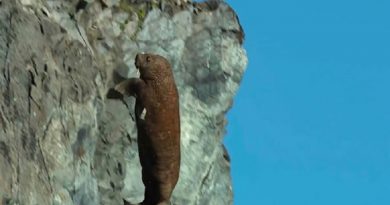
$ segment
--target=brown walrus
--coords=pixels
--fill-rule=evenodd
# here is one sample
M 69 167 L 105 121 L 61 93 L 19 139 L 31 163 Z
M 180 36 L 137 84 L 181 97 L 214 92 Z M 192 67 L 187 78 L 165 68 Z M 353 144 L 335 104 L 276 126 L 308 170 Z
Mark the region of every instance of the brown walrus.
M 136 101 L 135 110 L 138 139 L 139 156 L 142 168 L 142 179 L 145 186 L 145 197 L 142 205 L 164 205 L 169 204 L 171 194 L 178 180 L 180 164 L 180 127 L 179 100 L 177 88 L 174 79 L 171 67 L 168 61 L 163 56 L 148 54 L 137 54 L 135 60 L 135 64 L 140 73 L 140 78 L 132 78 L 124 81 L 115 86 L 115 90 L 126 96 L 136 96 Z

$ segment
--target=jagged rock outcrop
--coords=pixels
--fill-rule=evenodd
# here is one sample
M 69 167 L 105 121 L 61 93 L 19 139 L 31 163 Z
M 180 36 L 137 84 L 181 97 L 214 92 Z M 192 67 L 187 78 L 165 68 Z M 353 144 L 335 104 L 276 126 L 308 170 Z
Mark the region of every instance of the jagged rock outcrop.
M 133 113 L 134 98 L 121 100 L 109 98 L 109 90 L 122 78 L 137 76 L 134 61 L 135 54 L 143 51 L 156 53 L 170 59 L 180 94 L 182 135 L 182 162 L 180 178 L 172 199 L 174 205 L 215 205 L 232 204 L 232 192 L 228 154 L 221 143 L 226 123 L 225 114 L 232 104 L 232 99 L 239 85 L 247 61 L 245 52 L 242 47 L 243 32 L 235 13 L 226 3 L 219 1 L 192 3 L 185 1 L 179 5 L 173 1 L 82 0 L 65 1 L 55 0 L 23 0 L 7 1 L 1 0 L 0 6 L 0 204 L 42 205 L 57 204 L 72 205 L 123 204 L 123 198 L 132 203 L 142 202 L 143 193 Z

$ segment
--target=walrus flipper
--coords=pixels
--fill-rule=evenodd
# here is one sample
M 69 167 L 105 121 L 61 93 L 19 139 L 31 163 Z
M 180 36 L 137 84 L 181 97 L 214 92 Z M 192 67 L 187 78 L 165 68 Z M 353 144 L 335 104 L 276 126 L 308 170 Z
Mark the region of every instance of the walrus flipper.
M 143 85 L 145 84 L 143 80 L 138 78 L 131 78 L 126 80 L 125 80 L 116 85 L 114 89 L 120 93 L 125 96 L 136 96 Z
M 140 204 L 141 203 L 133 204 L 129 202 L 124 199 L 123 198 L 124 205 L 142 205 Z

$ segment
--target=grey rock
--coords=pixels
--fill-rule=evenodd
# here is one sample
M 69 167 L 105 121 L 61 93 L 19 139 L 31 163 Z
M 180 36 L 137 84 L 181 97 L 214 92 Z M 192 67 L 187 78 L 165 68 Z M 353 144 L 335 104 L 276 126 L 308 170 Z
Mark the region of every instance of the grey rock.
M 222 144 L 226 123 L 225 114 L 232 105 L 233 98 L 238 88 L 248 60 L 242 45 L 243 32 L 235 13 L 225 2 L 213 1 L 218 6 L 195 13 L 188 1 L 180 1 L 190 5 L 185 7 L 177 5 L 161 6 L 165 2 L 112 0 L 87 0 L 80 7 L 80 1 L 36 0 L 2 1 L 0 8 L 0 202 L 4 204 L 43 205 L 50 204 L 117 205 L 123 204 L 123 199 L 135 204 L 143 200 L 143 187 L 138 157 L 136 129 L 133 117 L 134 98 L 116 99 L 110 96 L 110 89 L 123 78 L 139 76 L 133 62 L 137 52 L 152 52 L 164 56 L 171 62 L 180 94 L 182 157 L 179 182 L 173 193 L 172 203 L 176 205 L 217 205 L 232 204 L 233 193 L 230 176 L 230 164 L 227 152 Z

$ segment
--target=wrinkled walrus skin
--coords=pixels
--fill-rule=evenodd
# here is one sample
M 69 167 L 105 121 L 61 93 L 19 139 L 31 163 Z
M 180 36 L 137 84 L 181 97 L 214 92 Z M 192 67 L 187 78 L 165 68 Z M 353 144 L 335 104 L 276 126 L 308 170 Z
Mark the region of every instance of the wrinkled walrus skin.
M 174 79 L 171 67 L 168 61 L 163 56 L 148 54 L 138 54 L 135 59 L 135 64 L 140 73 L 140 78 L 132 78 L 124 81 L 115 86 L 115 90 L 126 96 L 136 96 L 136 101 L 135 110 L 138 139 L 139 156 L 142 168 L 142 179 L 145 186 L 145 197 L 142 205 L 168 205 L 174 188 L 178 180 L 180 165 L 180 127 L 179 100 L 177 88 Z

